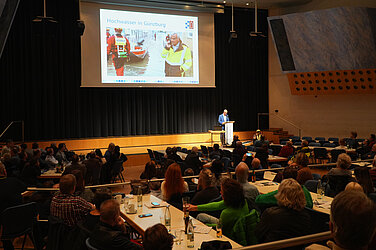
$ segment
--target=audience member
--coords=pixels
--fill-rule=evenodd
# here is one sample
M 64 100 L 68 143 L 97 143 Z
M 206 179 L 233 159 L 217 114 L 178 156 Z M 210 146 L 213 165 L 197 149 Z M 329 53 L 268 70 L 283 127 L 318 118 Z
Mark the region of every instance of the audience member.
M 257 129 L 255 134 L 253 136 L 253 141 L 260 140 L 261 140 L 261 138 L 263 134 L 262 134 L 260 129 Z
M 156 165 L 154 161 L 150 161 L 146 163 L 144 170 L 141 174 L 140 177 L 140 179 L 145 179 L 149 180 L 155 177 L 157 177 L 157 172 Z
M 339 144 L 340 145 L 334 148 L 336 149 L 340 149 L 347 150 L 346 142 L 345 139 L 340 139 Z
M 367 167 L 357 167 L 354 169 L 354 173 L 356 181 L 361 185 L 364 191 L 367 195 L 374 192 L 374 188 L 370 174 L 369 168 Z
M 55 156 L 58 161 L 61 165 L 65 165 L 69 163 L 68 159 L 67 161 L 66 150 L 67 152 L 66 144 L 64 143 L 60 143 L 58 146 L 58 151 Z
M 352 130 L 350 137 L 347 141 L 347 146 L 348 144 L 349 148 L 356 149 L 359 147 L 359 143 L 356 140 L 357 136 L 357 132 L 353 131 Z
M 50 147 L 46 149 L 47 153 L 45 160 L 47 164 L 48 164 L 52 166 L 59 164 L 57 163 L 59 162 L 55 159 L 54 155 L 54 151 L 53 148 Z
M 31 159 L 28 163 L 26 163 L 21 173 L 21 180 L 28 186 L 40 186 L 40 183 L 37 177 L 41 175 L 41 172 L 39 163 L 38 159 L 34 157 L 35 158 Z
M 150 195 L 152 195 L 162 200 L 163 200 L 163 197 L 161 191 L 161 182 L 159 181 L 153 181 L 149 182 Z M 153 178 L 151 180 L 155 179 L 157 178 Z
M 360 184 L 356 182 L 350 182 L 346 185 L 345 190 L 346 191 L 350 191 L 348 190 L 355 191 L 364 192 L 364 190 Z
M 4 165 L 0 161 L 0 214 L 7 208 L 18 205 L 21 205 L 23 202 L 22 194 L 26 189 L 26 185 L 20 181 L 16 178 L 11 177 L 7 177 L 7 173 Z M 13 245 L 11 240 L 3 240 L 3 248 L 6 250 L 14 249 Z M 1 220 L 0 223 L 1 226 Z
M 231 238 L 233 228 L 237 220 L 242 217 L 248 214 L 249 212 L 248 206 L 243 193 L 242 186 L 235 180 L 229 178 L 225 178 L 222 183 L 221 189 L 222 201 L 199 205 L 189 205 L 189 211 L 197 211 L 201 212 L 206 211 L 217 211 L 222 210 L 221 214 L 219 219 L 204 213 L 198 214 L 197 219 L 204 223 L 213 224 L 218 224 L 220 219 L 222 224 L 222 230 L 224 235 Z
M 259 159 L 258 158 L 254 158 L 251 163 L 252 170 L 255 170 L 262 169 L 261 163 Z M 255 173 L 256 179 L 256 181 L 263 180 L 264 174 L 264 172 L 257 172 Z
M 113 153 L 115 148 L 115 144 L 114 143 L 110 143 L 107 150 L 104 155 L 104 159 L 105 158 L 107 162 L 110 161 L 110 158 Z
M 13 147 L 14 147 L 14 143 L 13 140 L 9 139 L 6 141 L 6 145 L 2 147 L 1 156 L 3 157 L 6 153 L 10 153 Z
M 304 185 L 307 180 L 313 180 L 313 177 L 311 171 L 308 166 L 309 160 L 306 154 L 302 152 L 299 152 L 295 158 L 295 163 L 298 167 L 299 168 L 297 178 L 296 180 L 302 185 Z
M 89 202 L 93 202 L 92 201 L 94 197 L 94 193 L 90 190 L 92 189 L 86 189 L 85 186 L 85 181 L 82 174 L 81 170 L 75 169 L 70 173 L 76 177 L 76 187 L 74 195 L 75 195 L 79 196 Z
M 213 174 L 214 174 L 213 185 L 219 188 L 220 188 L 222 179 L 223 165 L 222 161 L 220 160 L 214 160 L 211 165 L 210 169 Z
M 160 223 L 148 228 L 145 232 L 143 239 L 143 246 L 144 250 L 171 250 L 173 246 L 173 237 L 168 231 L 164 225 Z
M 96 153 L 93 151 L 92 150 L 89 154 L 89 159 L 83 161 L 84 166 L 86 167 L 86 171 L 85 182 L 87 185 L 98 185 L 100 180 L 100 173 L 102 165 L 102 163 L 100 159 L 98 159 Z
M 72 162 L 71 165 L 66 166 L 64 171 L 63 175 L 72 173 L 73 170 L 79 170 L 81 171 L 84 178 L 84 179 L 86 178 L 86 174 L 87 170 L 85 166 L 85 165 L 79 163 L 79 156 L 75 154 L 74 154 L 72 158 Z
M 215 185 L 213 185 L 214 175 L 211 171 L 210 169 L 204 169 L 200 172 L 197 189 L 198 191 L 191 200 L 190 204 L 196 205 L 205 204 L 219 197 L 220 193 Z
M 294 154 L 294 148 L 291 141 L 287 141 L 285 145 L 281 148 L 281 150 L 278 155 L 278 156 L 282 157 L 286 157 L 287 158 Z
M 376 144 L 372 144 L 374 145 L 371 147 L 371 151 L 369 151 L 369 152 L 362 155 L 361 158 L 364 159 L 373 159 L 376 155 Z
M 193 178 L 186 178 L 185 181 L 186 181 L 188 185 L 189 191 L 196 191 L 197 189 L 198 184 L 197 186 L 197 184 L 193 182 Z M 194 171 L 190 168 L 188 168 L 184 170 L 184 176 L 194 176 Z
M 259 208 L 263 208 L 277 205 L 277 201 L 275 196 L 278 194 L 278 190 L 271 192 L 257 196 L 255 201 L 257 205 L 261 207 Z M 291 178 L 296 180 L 298 171 L 296 167 L 292 166 L 289 166 L 284 169 L 282 173 L 282 181 L 285 179 L 289 179 Z M 311 195 L 308 189 L 303 185 L 301 185 L 306 201 L 306 205 L 309 209 L 313 207 L 313 203 Z
M 241 159 L 247 152 L 247 151 L 242 144 L 242 142 L 241 141 L 237 141 L 236 144 L 236 146 L 232 153 L 234 155 L 238 155 Z
M 189 153 L 185 159 L 185 161 L 189 168 L 192 168 L 195 174 L 197 174 L 201 171 L 203 164 L 200 160 L 198 154 L 198 148 L 196 147 L 192 147 L 192 149 L 190 153 Z
M 256 228 L 256 235 L 260 243 L 268 242 L 290 238 L 302 236 L 310 233 L 310 215 L 303 209 L 306 205 L 306 200 L 302 189 L 300 185 L 296 180 L 290 178 L 282 181 L 282 182 L 278 189 L 278 193 L 275 198 L 278 200 L 278 207 L 270 207 L 264 211 Z
M 352 172 L 349 169 L 351 165 L 351 160 L 350 156 L 345 153 L 343 153 L 338 156 L 336 168 L 332 168 L 327 174 L 328 180 L 329 189 L 326 191 L 327 195 L 333 197 L 339 193 L 339 192 L 343 191 L 348 183 L 353 180 L 352 176 Z
M 243 189 L 244 195 L 246 199 L 252 203 L 254 203 L 257 196 L 260 194 L 256 186 L 253 185 L 248 182 L 249 169 L 247 165 L 243 162 L 242 162 L 236 167 L 235 172 L 237 181 L 239 182 Z
M 221 159 L 223 156 L 223 151 L 220 149 L 219 144 L 214 144 L 213 146 L 213 150 L 211 153 L 210 151 L 209 158 L 213 160 L 216 159 Z
M 176 200 L 183 194 L 181 193 L 187 192 L 189 191 L 187 181 L 186 183 L 182 177 L 181 170 L 180 166 L 176 163 L 172 163 L 168 168 L 165 174 L 165 179 L 162 183 L 161 186 L 161 190 L 163 197 L 165 201 Z
M 123 220 L 120 215 L 120 210 L 119 203 L 112 199 L 104 201 L 100 207 L 100 221 L 96 228 L 94 229 L 90 238 L 90 243 L 96 248 L 100 249 L 123 250 L 127 249 L 132 250 L 141 250 L 142 247 L 130 241 L 129 237 L 126 232 L 126 228 Z
M 352 172 L 349 170 L 348 170 L 351 166 L 351 158 L 345 153 L 343 153 L 339 155 L 337 160 L 336 167 L 331 169 L 328 173 L 327 175 L 330 176 L 347 176 L 351 177 L 352 176 Z
M 76 180 L 75 176 L 71 174 L 68 174 L 61 177 L 59 185 L 59 190 L 52 199 L 50 209 L 51 215 L 60 219 L 68 226 L 72 226 L 76 225 L 79 221 L 83 220 L 90 211 L 94 209 L 93 205 L 88 202 L 82 198 L 74 195 L 75 190 L 76 186 Z
M 325 249 L 342 250 L 359 249 L 357 250 L 375 249 L 367 247 L 374 237 L 376 225 L 376 208 L 374 203 L 363 193 L 355 191 L 344 191 L 337 195 L 333 200 L 331 204 L 331 213 L 329 225 L 334 241 L 328 241 L 327 244 L 329 248 L 315 244 L 305 248 L 308 250 Z
M 83 226 L 90 231 L 92 231 L 100 221 L 100 207 L 103 202 L 107 200 L 112 199 L 111 193 L 106 189 L 102 189 L 104 190 L 97 190 L 95 193 L 93 200 L 93 204 L 95 205 L 95 209 L 89 212 L 83 222 Z
M 167 154 L 167 158 L 175 161 L 176 162 L 181 162 L 183 161 L 179 155 L 177 153 L 177 149 L 178 148 L 174 147 L 170 149 L 168 154 Z M 165 151 L 167 152 L 167 150 Z
M 262 146 L 256 149 L 256 153 L 255 158 L 258 158 L 260 160 L 262 168 L 265 169 L 269 168 L 268 167 L 268 158 L 269 156 L 268 147 L 266 143 L 263 143 Z
M 230 147 L 233 148 L 237 147 L 236 146 L 236 144 L 239 140 L 240 142 L 239 137 L 238 135 L 234 135 L 233 137 L 233 141 Z

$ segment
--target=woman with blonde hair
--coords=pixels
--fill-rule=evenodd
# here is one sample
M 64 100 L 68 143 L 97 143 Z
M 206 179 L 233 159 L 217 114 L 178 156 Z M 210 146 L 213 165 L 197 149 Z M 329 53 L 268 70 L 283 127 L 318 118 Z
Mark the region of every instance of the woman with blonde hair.
M 278 192 L 275 197 L 276 197 L 278 203 L 278 207 L 271 207 L 265 210 L 262 215 L 259 223 L 256 228 L 256 235 L 259 243 L 268 242 L 301 236 L 311 233 L 310 232 L 310 217 L 308 213 L 304 208 L 306 204 L 306 201 L 303 190 L 299 183 L 295 180 L 291 178 L 282 181 L 282 182 L 278 189 Z
M 179 164 L 175 163 L 173 163 L 168 167 L 166 172 L 165 175 L 165 181 L 162 182 L 161 187 L 161 192 L 164 200 L 167 201 L 175 200 L 179 200 L 179 197 L 181 197 L 182 193 L 187 192 L 189 191 L 187 181 L 186 183 L 182 177 L 181 168 Z

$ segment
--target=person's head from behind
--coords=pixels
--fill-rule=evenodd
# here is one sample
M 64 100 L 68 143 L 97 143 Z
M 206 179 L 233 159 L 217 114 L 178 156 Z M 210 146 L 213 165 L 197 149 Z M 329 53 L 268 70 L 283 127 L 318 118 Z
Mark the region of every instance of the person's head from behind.
M 259 169 L 261 164 L 261 162 L 258 158 L 254 158 L 252 161 L 251 165 L 254 170 Z
M 213 182 L 213 174 L 210 169 L 206 168 L 202 170 L 201 171 L 199 175 L 198 185 L 203 189 L 205 189 L 212 186 Z
M 350 182 L 346 185 L 345 190 L 348 191 L 353 191 L 364 192 L 364 191 L 361 185 L 356 182 Z
M 168 200 L 172 197 L 171 196 L 178 193 L 182 194 L 184 191 L 184 181 L 182 177 L 181 168 L 179 164 L 175 163 L 173 163 L 168 167 L 166 172 L 165 175 L 165 188 L 166 192 L 165 195 L 167 200 Z
M 143 239 L 143 248 L 146 250 L 171 250 L 173 246 L 173 237 L 168 231 L 164 225 L 159 223 L 151 227 L 150 227 L 145 231 Z
M 187 168 L 186 170 L 185 168 L 184 175 L 185 176 L 193 176 L 194 174 L 194 172 L 192 168 Z
M 19 146 L 21 147 L 21 151 L 25 151 L 27 148 L 27 144 L 23 143 Z
M 38 149 L 39 148 L 39 144 L 37 142 L 33 142 L 35 143 L 32 143 L 32 149 Z
M 78 163 L 79 161 L 79 156 L 76 154 L 75 153 L 72 157 L 72 163 Z
M 99 158 L 103 158 L 103 155 L 101 150 L 100 149 L 96 149 L 95 152 L 96 156 L 101 157 Z
M 343 153 L 338 156 L 337 163 L 336 162 L 337 168 L 339 168 L 345 170 L 350 168 L 351 166 L 351 160 L 350 156 L 345 153 Z
M 239 182 L 233 179 L 229 178 L 225 178 L 222 180 L 221 189 L 221 194 L 223 199 L 226 206 L 233 208 L 240 208 L 244 206 L 245 200 L 243 189 Z
M 357 132 L 353 131 L 352 130 L 350 138 L 354 139 L 357 138 Z
M 165 151 L 166 153 L 166 155 L 170 155 L 172 152 L 172 148 L 171 147 L 167 147 Z
M 75 176 L 76 180 L 76 187 L 75 192 L 80 192 L 84 191 L 85 187 L 85 184 L 82 171 L 78 169 L 76 169 L 72 171 L 71 174 Z
M 10 149 L 12 150 L 10 151 L 12 156 L 15 156 L 19 154 L 20 150 L 19 146 L 14 146 Z
M 223 171 L 223 162 L 221 160 L 217 159 L 213 161 L 211 165 L 210 170 L 211 170 L 213 174 L 214 173 L 216 178 L 218 179 L 220 175 Z
M 156 171 L 156 165 L 154 161 L 150 161 L 146 163 L 144 171 L 144 176 L 145 174 L 146 179 L 150 179 L 156 176 L 157 169 Z
M 47 151 L 47 155 L 52 156 L 54 155 L 54 151 L 53 148 L 49 147 L 48 147 L 46 151 Z
M 98 190 L 96 191 L 93 199 L 93 203 L 98 211 L 100 210 L 100 207 L 103 202 L 112 198 L 111 193 L 104 189 L 102 190 Z
M 58 146 L 58 150 L 61 151 L 65 151 L 66 149 L 66 144 L 64 143 L 60 143 Z
M 309 144 L 307 140 L 303 140 L 301 144 L 302 147 L 308 147 L 308 143 Z
M 287 179 L 284 179 L 279 186 L 277 195 L 274 196 L 277 200 L 279 206 L 284 207 L 298 211 L 299 211 L 303 210 L 306 204 L 306 201 L 303 190 L 300 184 L 295 180 L 291 178 Z
M 120 214 L 120 208 L 119 204 L 116 200 L 112 199 L 107 200 L 103 201 L 100 207 L 100 221 L 101 221 L 109 225 L 113 226 L 117 225 L 119 220 Z
M 356 191 L 343 191 L 334 198 L 331 205 L 330 228 L 335 241 L 337 245 L 344 249 L 368 249 L 367 246 L 374 236 L 376 227 L 376 210 L 374 202 L 367 197 L 364 193 Z
M 192 146 L 191 152 L 195 152 L 193 153 L 198 154 L 199 150 L 195 145 L 193 148 Z
M 114 143 L 110 143 L 108 147 L 108 151 L 110 151 L 110 152 L 114 151 L 115 147 L 115 144 Z
M 283 179 L 287 179 L 291 178 L 295 180 L 297 179 L 298 170 L 297 167 L 291 166 L 287 166 L 289 167 L 284 168 L 282 172 L 282 177 Z
M 217 151 L 219 150 L 219 144 L 214 144 L 213 147 L 214 150 Z
M 159 181 L 150 181 L 149 184 L 149 186 L 150 190 L 157 191 L 159 191 L 161 188 L 161 182 Z M 151 180 L 156 179 L 158 179 L 154 177 L 154 178 L 151 179 Z
M 354 170 L 354 174 L 357 181 L 362 187 L 365 193 L 368 194 L 374 192 L 373 188 L 374 189 L 372 180 L 369 172 L 369 168 L 367 167 L 356 167 Z
M 236 147 L 238 148 L 242 148 L 242 142 L 240 141 L 236 141 Z
M 293 145 L 291 141 L 287 141 L 286 144 L 287 147 L 292 147 Z
M 307 167 L 309 162 L 308 156 L 305 153 L 301 152 L 299 153 L 298 153 L 296 157 L 295 162 L 300 168 Z
M 238 141 L 239 140 L 239 136 L 238 135 L 234 135 L 233 138 L 234 141 Z
M 0 161 L 0 177 L 6 177 L 7 175 L 6 169 L 3 163 Z
M 346 140 L 344 139 L 340 139 L 339 144 L 341 146 L 346 146 Z
M 76 180 L 75 176 L 71 174 L 69 174 L 62 176 L 60 179 L 59 185 L 59 189 L 62 194 L 72 194 L 75 192 L 76 184 Z
M 240 162 L 237 166 L 235 170 L 236 178 L 239 183 L 246 183 L 248 181 L 248 177 L 249 169 L 246 163 L 242 162 Z

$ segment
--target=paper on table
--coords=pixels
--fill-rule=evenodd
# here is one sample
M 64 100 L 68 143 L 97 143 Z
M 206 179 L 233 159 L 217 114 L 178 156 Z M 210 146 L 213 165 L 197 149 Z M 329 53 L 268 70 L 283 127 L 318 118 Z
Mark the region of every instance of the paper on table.
M 194 228 L 194 233 L 208 234 L 210 232 L 211 228 L 212 227 L 197 225 Z

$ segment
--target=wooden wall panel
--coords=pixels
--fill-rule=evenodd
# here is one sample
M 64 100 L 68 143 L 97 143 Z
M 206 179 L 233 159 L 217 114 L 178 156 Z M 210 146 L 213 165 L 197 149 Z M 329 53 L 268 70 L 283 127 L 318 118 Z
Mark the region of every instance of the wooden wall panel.
M 291 94 L 294 95 L 332 95 L 355 94 L 376 94 L 376 69 L 359 69 L 357 70 L 349 70 L 327 71 L 315 72 L 293 73 L 287 74 L 289 82 Z

